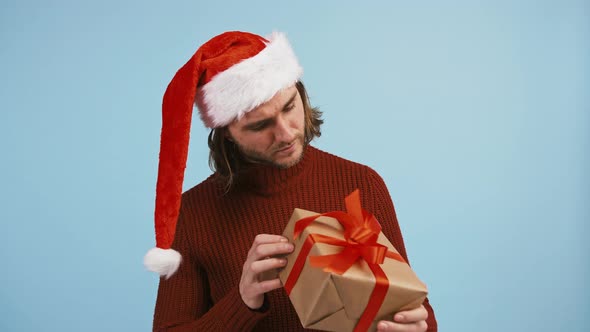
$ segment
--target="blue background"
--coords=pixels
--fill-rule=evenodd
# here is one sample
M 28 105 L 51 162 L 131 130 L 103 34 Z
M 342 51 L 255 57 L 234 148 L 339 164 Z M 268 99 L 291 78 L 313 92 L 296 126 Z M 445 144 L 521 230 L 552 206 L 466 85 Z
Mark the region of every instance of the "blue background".
M 318 147 L 368 165 L 382 174 L 394 199 L 412 265 L 431 290 L 430 297 L 442 331 L 588 331 L 590 320 L 589 206 L 590 188 L 590 4 L 586 1 L 387 1 L 377 2 L 309 1 L 274 2 L 188 1 L 1 1 L 0 13 L 0 187 L 0 262 L 0 331 L 150 331 L 158 278 L 142 268 L 143 254 L 154 244 L 153 211 L 163 91 L 177 69 L 208 39 L 226 30 L 244 30 L 266 35 L 275 29 L 286 32 L 305 70 L 304 78 L 313 104 L 321 107 L 326 121 Z M 205 129 L 195 117 L 185 187 L 190 188 L 209 175 Z

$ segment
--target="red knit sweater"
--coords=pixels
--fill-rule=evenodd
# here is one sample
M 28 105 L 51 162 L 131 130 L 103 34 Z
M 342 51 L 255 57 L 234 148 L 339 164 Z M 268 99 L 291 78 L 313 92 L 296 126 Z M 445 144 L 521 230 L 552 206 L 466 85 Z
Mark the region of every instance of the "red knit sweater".
M 281 235 L 295 207 L 320 213 L 337 210 L 345 211 L 344 197 L 359 187 L 363 208 L 374 214 L 381 224 L 383 232 L 407 261 L 407 256 L 391 198 L 381 177 L 371 168 L 340 158 L 308 146 L 302 159 L 296 166 L 286 169 L 258 165 L 240 174 L 235 187 L 225 195 L 216 174 L 184 193 L 173 248 L 181 253 L 183 260 L 177 273 L 169 279 L 160 279 L 154 317 L 154 331 L 304 331 L 284 289 L 277 289 L 266 294 L 268 309 L 263 312 L 251 310 L 241 300 L 238 289 L 244 261 L 256 235 L 262 233 Z M 437 323 L 432 309 L 427 299 L 424 304 L 429 314 L 427 331 L 437 331 Z

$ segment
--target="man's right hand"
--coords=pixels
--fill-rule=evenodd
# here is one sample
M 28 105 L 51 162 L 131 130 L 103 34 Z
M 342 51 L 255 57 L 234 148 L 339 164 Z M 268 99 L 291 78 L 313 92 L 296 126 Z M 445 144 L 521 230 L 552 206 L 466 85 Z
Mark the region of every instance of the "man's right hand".
M 286 258 L 275 257 L 288 254 L 292 252 L 294 248 L 287 238 L 278 235 L 262 234 L 258 234 L 255 238 L 244 264 L 239 287 L 240 294 L 244 303 L 251 309 L 258 309 L 264 304 L 264 293 L 281 287 L 282 285 L 279 278 L 268 280 L 262 280 L 261 274 L 269 270 L 283 268 L 287 263 Z

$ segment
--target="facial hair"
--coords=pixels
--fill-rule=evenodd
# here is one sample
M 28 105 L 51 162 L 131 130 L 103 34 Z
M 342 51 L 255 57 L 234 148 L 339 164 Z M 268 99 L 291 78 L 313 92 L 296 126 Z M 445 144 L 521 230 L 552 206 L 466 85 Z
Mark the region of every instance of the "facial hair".
M 270 154 L 264 153 L 250 149 L 246 147 L 241 145 L 234 141 L 234 143 L 237 147 L 244 158 L 249 162 L 270 165 L 278 168 L 285 169 L 295 165 L 302 159 L 303 155 L 303 148 L 298 157 L 293 160 L 286 163 L 280 163 L 276 161 L 273 156 L 280 150 L 288 146 L 297 142 L 301 144 L 302 147 L 304 147 L 304 138 L 302 134 L 298 134 L 292 142 L 286 143 L 281 143 L 274 147 L 270 149 Z

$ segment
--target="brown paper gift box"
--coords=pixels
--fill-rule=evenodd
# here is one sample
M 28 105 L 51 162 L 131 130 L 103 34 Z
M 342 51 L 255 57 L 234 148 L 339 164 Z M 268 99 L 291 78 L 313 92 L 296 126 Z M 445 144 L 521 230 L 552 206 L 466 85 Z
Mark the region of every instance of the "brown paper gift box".
M 303 327 L 328 331 L 353 331 L 369 302 L 370 296 L 375 284 L 375 277 L 365 260 L 359 259 L 342 275 L 325 271 L 321 268 L 312 266 L 307 258 L 303 269 L 289 296 Z M 375 332 L 377 322 L 381 320 L 392 320 L 395 312 L 419 307 L 427 296 L 427 287 L 417 277 L 408 264 L 386 257 L 384 263 L 380 265 L 389 280 L 389 287 L 384 300 L 369 330 Z M 301 219 L 318 213 L 296 208 L 283 234 L 295 245 L 294 252 L 287 257 L 289 264 L 278 274 L 284 285 L 308 235 L 309 234 L 321 234 L 344 240 L 343 228 L 336 219 L 324 216 L 319 217 L 304 230 L 296 240 L 292 239 L 295 223 Z M 336 254 L 342 251 L 342 247 L 315 242 L 308 256 L 312 256 Z M 377 242 L 388 247 L 391 252 L 398 252 L 384 235 L 380 233 Z

